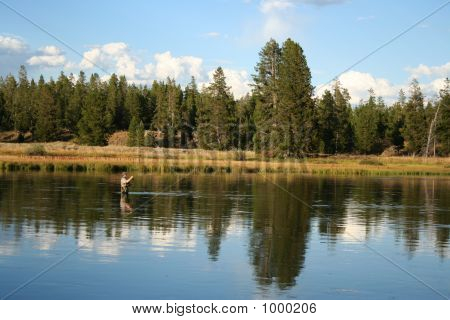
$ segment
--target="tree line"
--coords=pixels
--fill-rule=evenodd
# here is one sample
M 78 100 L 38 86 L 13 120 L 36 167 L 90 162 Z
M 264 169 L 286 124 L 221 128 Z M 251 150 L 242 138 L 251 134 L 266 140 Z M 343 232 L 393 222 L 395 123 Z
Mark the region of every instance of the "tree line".
M 140 86 L 129 84 L 124 76 L 111 75 L 108 80 L 103 80 L 95 73 L 88 79 L 82 70 L 78 76 L 60 74 L 56 81 L 51 78 L 47 82 L 41 74 L 38 81 L 28 79 L 25 67 L 20 68 L 17 80 L 12 74 L 0 79 L 0 131 L 18 131 L 21 138 L 25 132 L 31 132 L 33 140 L 45 142 L 74 138 L 80 143 L 91 145 L 106 145 L 110 136 L 116 131 L 128 131 L 128 145 L 133 146 L 151 146 L 189 148 L 254 150 L 268 157 L 301 157 L 306 154 L 315 153 L 338 154 L 343 153 L 380 154 L 389 147 L 395 154 L 400 152 L 412 155 L 448 155 L 450 151 L 450 81 L 446 78 L 445 85 L 436 101 L 426 103 L 417 79 L 411 82 L 408 97 L 401 89 L 397 103 L 388 105 L 370 89 L 368 98 L 353 109 L 350 103 L 351 98 L 348 91 L 337 81 L 319 97 L 314 97 L 314 88 L 311 84 L 311 74 L 302 47 L 290 38 L 280 45 L 272 39 L 259 51 L 259 60 L 256 64 L 251 93 L 239 99 L 235 99 L 228 84 L 222 67 L 215 69 L 212 82 L 207 86 L 199 89 L 193 76 L 189 85 L 183 88 L 172 79 L 164 81 L 154 81 L 151 86 Z

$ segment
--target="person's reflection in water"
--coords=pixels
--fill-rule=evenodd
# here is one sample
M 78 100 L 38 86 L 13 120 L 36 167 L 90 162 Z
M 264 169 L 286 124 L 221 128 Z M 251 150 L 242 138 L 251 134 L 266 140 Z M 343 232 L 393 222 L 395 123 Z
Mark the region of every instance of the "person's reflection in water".
M 133 210 L 129 200 L 128 194 L 124 193 L 121 193 L 120 204 L 121 213 L 124 214 L 131 214 Z

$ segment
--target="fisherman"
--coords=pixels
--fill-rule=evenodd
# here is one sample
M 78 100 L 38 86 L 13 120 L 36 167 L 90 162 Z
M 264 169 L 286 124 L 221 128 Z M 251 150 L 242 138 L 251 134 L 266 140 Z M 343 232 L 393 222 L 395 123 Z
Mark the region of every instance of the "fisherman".
M 124 172 L 122 174 L 121 183 L 120 181 L 121 187 L 121 193 L 124 194 L 128 194 L 128 188 L 132 181 L 134 177 L 132 175 L 129 179 L 127 176 L 127 174 L 128 173 Z

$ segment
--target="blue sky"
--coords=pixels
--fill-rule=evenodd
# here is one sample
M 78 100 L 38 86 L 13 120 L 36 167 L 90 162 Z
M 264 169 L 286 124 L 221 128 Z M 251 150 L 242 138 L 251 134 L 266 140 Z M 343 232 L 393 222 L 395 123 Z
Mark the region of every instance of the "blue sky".
M 313 85 L 324 90 L 323 85 L 361 58 L 446 2 L 445 0 L 414 1 L 321 0 L 221 0 L 199 1 L 73 1 L 69 3 L 61 1 L 3 1 L 77 51 L 82 57 L 0 4 L 0 75 L 15 74 L 22 63 L 26 66 L 31 76 L 56 77 L 60 71 L 77 73 L 81 69 L 88 73 L 95 72 L 107 76 L 97 65 L 110 72 L 124 73 L 130 81 L 141 84 L 150 83 L 155 79 L 165 79 L 168 75 L 183 84 L 193 75 L 202 83 L 208 83 L 212 71 L 219 65 L 225 69 L 228 81 L 237 97 L 247 92 L 259 51 L 270 36 L 282 43 L 288 36 L 300 43 L 303 48 L 312 72 Z M 450 77 L 450 4 L 391 44 L 341 76 L 340 80 L 350 91 L 354 103 L 366 97 L 367 89 L 371 88 L 391 102 L 395 98 L 400 88 L 406 88 L 413 76 L 418 78 L 426 94 L 431 98 L 437 93 L 445 77 Z

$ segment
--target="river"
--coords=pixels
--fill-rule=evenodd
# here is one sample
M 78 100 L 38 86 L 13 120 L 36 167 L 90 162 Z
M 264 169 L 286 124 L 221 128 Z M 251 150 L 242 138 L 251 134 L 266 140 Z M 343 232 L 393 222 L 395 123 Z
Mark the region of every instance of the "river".
M 122 197 L 119 192 L 120 175 L 75 173 L 19 173 L 0 173 L 0 297 L 11 299 L 441 299 L 450 296 L 450 178 L 348 177 L 329 177 L 290 175 L 163 175 L 135 174 L 134 184 L 128 197 Z

